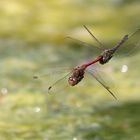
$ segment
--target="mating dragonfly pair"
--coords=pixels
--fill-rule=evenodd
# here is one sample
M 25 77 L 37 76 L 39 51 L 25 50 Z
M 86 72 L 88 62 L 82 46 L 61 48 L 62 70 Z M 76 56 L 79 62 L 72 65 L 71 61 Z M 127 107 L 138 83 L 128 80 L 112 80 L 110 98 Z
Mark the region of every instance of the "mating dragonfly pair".
M 92 37 L 99 45 L 103 50 L 100 55 L 99 54 L 96 58 L 89 62 L 83 64 L 79 66 L 77 66 L 74 68 L 67 74 L 63 77 L 62 77 L 54 82 L 51 86 L 48 87 L 48 92 L 50 92 L 59 82 L 63 80 L 69 75 L 71 75 L 68 78 L 68 82 L 67 84 L 71 85 L 69 86 L 74 86 L 76 85 L 84 78 L 85 72 L 89 66 L 90 66 L 98 62 L 102 65 L 107 63 L 112 58 L 114 54 L 120 47 L 122 45 L 129 39 L 131 38 L 135 38 L 140 37 L 139 34 L 140 36 L 140 29 L 136 30 L 132 35 L 127 35 L 129 34 L 124 35 L 120 41 L 112 48 L 108 49 L 104 49 L 104 47 L 100 41 L 96 38 L 88 28 L 84 25 L 84 27 L 87 31 Z M 97 75 L 92 72 L 88 72 L 107 90 L 116 100 L 117 98 L 114 93 L 110 90 L 110 88 L 103 83 L 98 77 Z M 67 37 L 74 40 L 78 40 L 70 37 L 69 37 Z M 39 78 L 38 76 L 34 76 L 35 79 Z M 130 45 L 132 45 L 131 43 Z

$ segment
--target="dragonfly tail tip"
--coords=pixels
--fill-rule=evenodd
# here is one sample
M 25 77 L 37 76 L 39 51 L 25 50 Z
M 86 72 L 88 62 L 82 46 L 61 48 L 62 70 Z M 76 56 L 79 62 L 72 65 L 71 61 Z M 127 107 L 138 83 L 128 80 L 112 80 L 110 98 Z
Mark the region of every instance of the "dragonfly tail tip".
M 33 78 L 34 79 L 38 79 L 38 76 L 34 75 Z
M 52 86 L 49 86 L 48 88 L 48 92 L 46 93 L 50 94 L 50 89 L 51 91 Z

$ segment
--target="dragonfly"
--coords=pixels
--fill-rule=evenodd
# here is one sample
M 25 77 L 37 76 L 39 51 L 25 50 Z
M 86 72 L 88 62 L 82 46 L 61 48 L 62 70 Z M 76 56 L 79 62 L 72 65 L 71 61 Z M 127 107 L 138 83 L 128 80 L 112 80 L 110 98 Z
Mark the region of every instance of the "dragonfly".
M 97 63 L 98 62 L 102 65 L 108 63 L 110 61 L 114 54 L 126 41 L 134 36 L 140 32 L 140 29 L 137 29 L 133 34 L 129 35 L 130 34 L 125 34 L 116 45 L 111 48 L 107 49 L 103 49 L 105 48 L 104 46 L 93 34 L 85 25 L 83 25 L 84 27 L 87 31 L 98 44 L 102 50 L 101 52 L 97 57 L 90 61 L 75 67 L 67 74 L 63 77 L 55 81 L 52 85 L 48 87 L 48 93 L 50 93 L 50 92 L 59 82 L 63 80 L 67 77 L 68 77 L 67 82 L 68 80 L 67 84 L 70 86 L 74 86 L 81 82 L 84 77 L 86 71 L 88 73 L 93 76 L 95 80 L 101 84 L 101 86 L 107 90 L 109 94 L 111 94 L 117 101 L 117 98 L 114 93 L 115 92 L 112 92 L 110 87 L 105 84 L 94 72 L 91 72 L 87 70 L 88 67 Z M 86 43 L 71 37 L 66 37 L 72 39 L 76 41 L 78 41 L 82 43 Z M 38 79 L 38 76 L 34 76 L 35 79 Z
M 115 46 L 111 48 L 105 49 L 104 45 L 99 41 L 87 27 L 88 26 L 83 25 L 83 26 L 91 36 L 99 45 L 99 46 L 102 50 L 101 54 L 99 55 L 100 59 L 99 58 L 99 63 L 102 64 L 102 65 L 107 63 L 113 56 L 113 55 L 120 47 L 122 45 L 129 39 L 136 35 L 139 35 L 140 33 L 140 29 L 138 29 L 133 33 L 131 35 L 127 34 L 125 34 Z M 90 44 L 86 43 L 74 38 L 68 36 L 67 38 L 80 42 L 84 44 L 88 44 L 86 45 L 90 46 Z

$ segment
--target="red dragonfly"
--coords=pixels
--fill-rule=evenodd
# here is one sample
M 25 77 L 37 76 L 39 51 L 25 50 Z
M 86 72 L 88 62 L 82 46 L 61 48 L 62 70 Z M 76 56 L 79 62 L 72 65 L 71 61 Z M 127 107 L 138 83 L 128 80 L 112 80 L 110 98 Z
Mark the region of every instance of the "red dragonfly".
M 104 64 L 106 64 L 113 56 L 113 55 L 118 49 L 122 45 L 131 37 L 132 39 L 132 37 L 140 32 L 140 29 L 136 30 L 132 35 L 129 36 L 128 34 L 124 35 L 120 41 L 112 48 L 108 49 L 104 49 L 101 53 L 101 54 L 96 57 L 96 58 L 89 62 L 83 64 L 74 68 L 73 68 L 71 72 L 67 74 L 63 77 L 59 79 L 50 86 L 49 85 L 48 92 L 49 92 L 61 81 L 69 75 L 71 75 L 68 78 L 68 83 L 70 86 L 74 86 L 78 84 L 84 77 L 85 72 L 89 66 L 90 66 L 98 62 L 103 65 Z M 88 74 L 89 72 L 104 88 L 116 99 L 117 99 L 115 95 L 110 89 L 110 88 L 103 83 L 102 80 L 99 79 L 94 72 L 90 72 L 88 70 Z M 102 47 L 103 47 L 102 43 L 94 36 L 88 28 L 84 25 L 84 27 L 97 43 Z M 70 37 L 67 38 L 70 38 L 77 41 L 78 41 L 80 40 L 78 40 Z M 33 77 L 36 78 L 38 78 L 38 76 Z M 85 43 L 81 41 L 79 42 L 83 43 Z

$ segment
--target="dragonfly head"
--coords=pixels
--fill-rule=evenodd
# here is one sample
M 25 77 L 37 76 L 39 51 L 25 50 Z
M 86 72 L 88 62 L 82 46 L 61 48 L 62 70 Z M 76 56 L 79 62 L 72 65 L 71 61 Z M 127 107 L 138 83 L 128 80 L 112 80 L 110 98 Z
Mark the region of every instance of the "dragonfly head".
M 86 70 L 81 67 L 76 67 L 78 68 L 74 68 L 71 75 L 68 79 L 68 81 L 69 85 L 74 86 L 78 84 L 84 77 L 84 70 Z
M 77 78 L 70 76 L 68 80 L 69 85 L 74 86 L 78 83 L 78 82 Z

